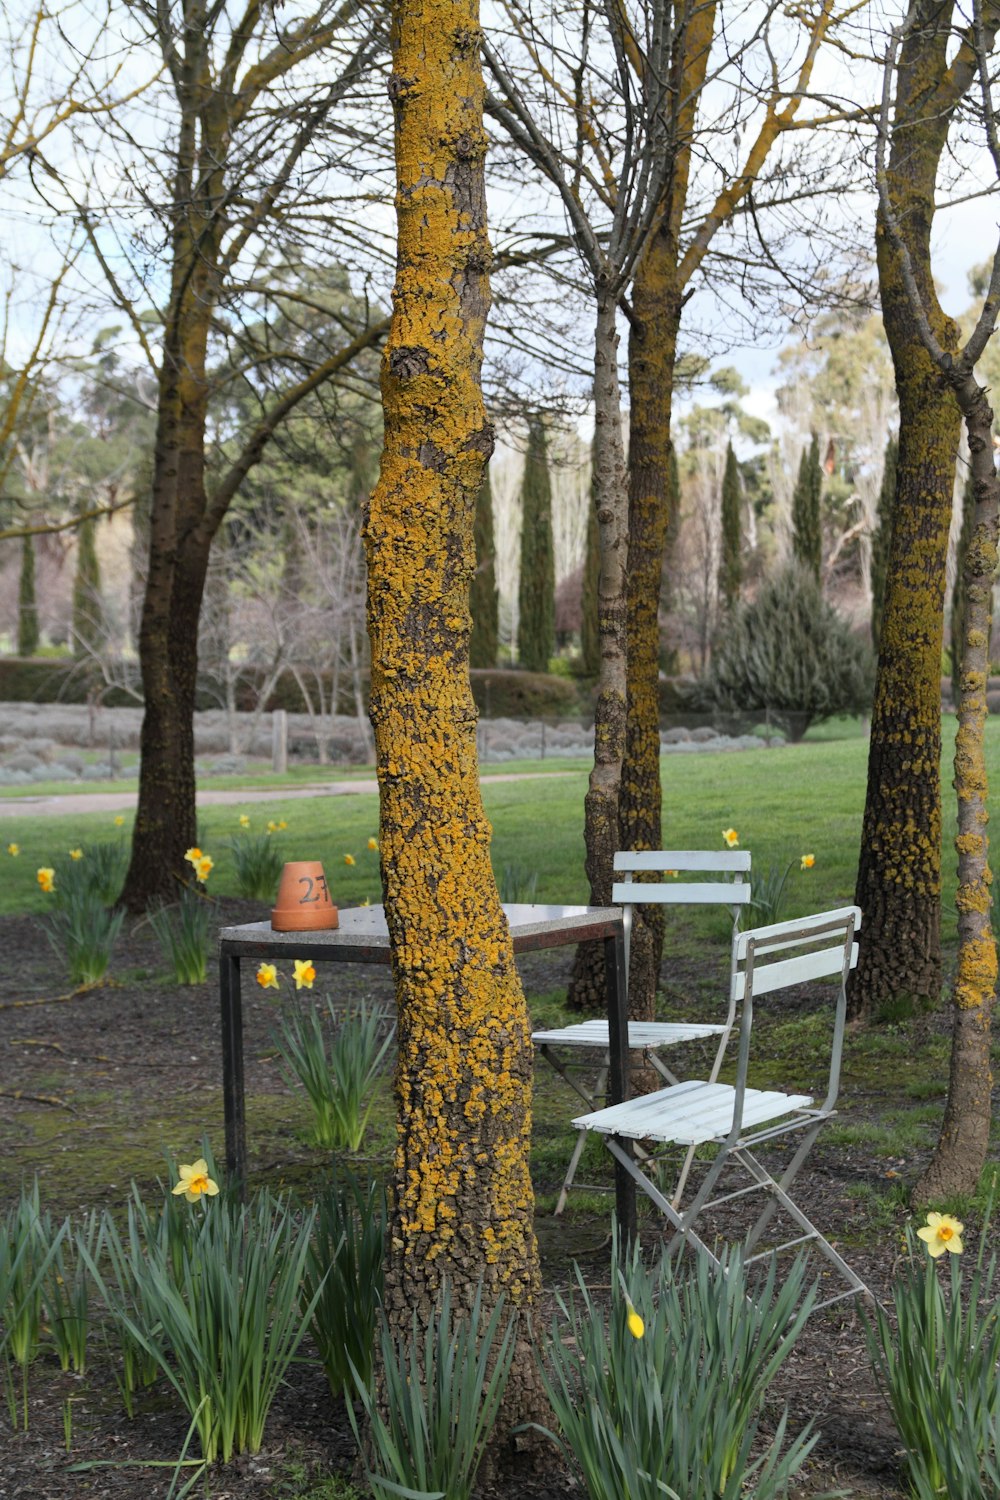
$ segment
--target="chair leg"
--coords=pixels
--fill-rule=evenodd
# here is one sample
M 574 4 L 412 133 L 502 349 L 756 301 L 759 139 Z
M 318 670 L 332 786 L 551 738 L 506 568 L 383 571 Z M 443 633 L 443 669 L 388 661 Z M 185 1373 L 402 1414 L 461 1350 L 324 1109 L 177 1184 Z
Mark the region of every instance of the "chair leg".
M 720 1260 L 694 1231 L 693 1227 L 705 1199 L 718 1177 L 718 1158 L 709 1170 L 708 1178 L 691 1206 L 681 1214 L 630 1156 L 621 1146 L 615 1136 L 606 1136 L 603 1141 L 616 1161 L 620 1161 L 626 1172 L 634 1179 L 653 1205 L 658 1208 L 675 1231 L 667 1247 L 667 1254 L 672 1253 L 679 1241 L 683 1241 L 708 1258 L 714 1266 L 721 1266 Z
M 822 1119 L 810 1130 L 779 1181 L 775 1180 L 758 1159 L 744 1147 L 720 1151 L 710 1165 L 697 1193 L 686 1210 L 679 1210 L 676 1197 L 670 1202 L 614 1136 L 605 1136 L 605 1144 L 674 1230 L 665 1250 L 670 1255 L 684 1243 L 705 1256 L 714 1267 L 721 1269 L 722 1262 L 693 1227 L 700 1213 L 728 1200 L 726 1196 L 713 1201 L 711 1193 L 727 1163 L 734 1162 L 753 1179 L 753 1183 L 768 1195 L 768 1200 L 748 1234 L 742 1240 L 744 1266 L 773 1252 L 752 1253 L 778 1207 L 782 1207 L 802 1232 L 800 1238 L 788 1242 L 780 1249 L 788 1249 L 801 1242 L 813 1242 L 818 1252 L 837 1270 L 849 1289 L 816 1303 L 816 1309 L 828 1306 L 849 1296 L 860 1294 L 870 1298 L 872 1294 L 860 1278 L 792 1199 L 787 1192 L 822 1124 Z M 756 1189 L 752 1186 L 738 1191 L 734 1197 Z M 694 1149 L 689 1148 L 685 1169 Z
M 806 1135 L 800 1147 L 780 1179 L 776 1181 L 759 1160 L 745 1149 L 734 1151 L 733 1156 L 769 1195 L 768 1201 L 744 1241 L 747 1263 L 756 1257 L 752 1253 L 779 1206 L 802 1231 L 801 1241 L 812 1241 L 821 1255 L 832 1264 L 848 1284 L 850 1291 L 820 1302 L 816 1307 L 824 1307 L 844 1296 L 860 1293 L 871 1299 L 872 1294 L 866 1285 L 787 1192 L 823 1123 L 821 1119 Z M 792 1241 L 781 1248 L 789 1249 L 799 1241 Z
M 570 1088 L 581 1097 L 591 1110 L 600 1108 L 605 1098 L 609 1066 L 609 1061 L 607 1053 L 597 1073 L 591 1091 L 574 1079 L 560 1058 L 545 1045 L 540 1049 L 542 1055 Z M 562 1215 L 585 1144 L 585 1133 L 581 1131 L 575 1143 L 553 1215 Z
M 580 1130 L 576 1140 L 554 1213 L 556 1217 L 563 1212 L 586 1141 L 586 1132 Z

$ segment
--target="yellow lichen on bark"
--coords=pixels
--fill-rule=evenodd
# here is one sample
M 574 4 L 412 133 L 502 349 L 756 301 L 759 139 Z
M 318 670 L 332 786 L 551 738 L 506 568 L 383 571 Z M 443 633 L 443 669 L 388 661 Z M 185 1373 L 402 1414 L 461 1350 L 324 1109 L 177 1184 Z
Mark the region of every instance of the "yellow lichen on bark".
M 479 385 L 483 338 L 489 299 L 478 9 L 475 4 L 435 0 L 399 0 L 394 13 L 391 92 L 396 112 L 398 259 L 391 326 L 383 361 L 384 453 L 365 528 L 372 669 L 371 709 L 381 800 L 379 844 L 398 1004 L 397 1143 L 386 1271 L 386 1305 L 391 1320 L 404 1324 L 415 1306 L 427 1311 L 445 1275 L 465 1302 L 479 1277 L 516 1304 L 530 1301 L 539 1282 L 528 1161 L 532 1056 L 527 1012 L 488 856 L 491 830 L 482 808 L 476 751 L 476 715 L 468 677 L 469 585 L 474 566 L 473 507 L 493 441 Z

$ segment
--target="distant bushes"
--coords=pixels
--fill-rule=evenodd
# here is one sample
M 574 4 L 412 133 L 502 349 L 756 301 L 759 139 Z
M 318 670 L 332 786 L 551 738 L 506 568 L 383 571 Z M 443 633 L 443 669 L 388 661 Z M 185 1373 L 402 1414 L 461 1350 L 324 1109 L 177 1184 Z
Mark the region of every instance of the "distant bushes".
M 562 677 L 525 671 L 484 669 L 471 671 L 472 690 L 479 711 L 484 717 L 522 719 L 577 719 L 584 706 L 577 683 Z M 94 693 L 105 707 L 136 707 L 137 700 L 118 688 L 107 689 L 94 667 L 67 659 L 0 657 L 0 701 L 82 704 Z M 308 711 L 292 671 L 284 672 L 265 703 L 265 710 L 283 709 L 290 713 L 304 713 Z M 251 666 L 241 670 L 236 687 L 236 706 L 242 712 L 254 711 L 265 673 Z M 222 686 L 210 673 L 201 673 L 196 707 L 203 710 L 222 707 L 226 698 Z M 352 716 L 355 710 L 350 678 L 343 679 L 336 712 Z M 367 675 L 362 688 L 367 701 Z M 331 686 L 328 679 L 326 686 L 328 698 Z

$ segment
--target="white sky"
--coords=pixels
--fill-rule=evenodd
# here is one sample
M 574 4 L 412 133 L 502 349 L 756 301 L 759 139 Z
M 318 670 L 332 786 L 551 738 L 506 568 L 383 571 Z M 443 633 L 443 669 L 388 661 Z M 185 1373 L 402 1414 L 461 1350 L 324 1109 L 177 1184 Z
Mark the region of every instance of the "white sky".
M 990 199 L 976 199 L 938 216 L 935 229 L 935 269 L 942 286 L 945 307 L 952 312 L 962 312 L 968 304 L 967 275 L 972 266 L 990 256 L 995 245 L 997 220 L 1000 210 Z M 31 264 L 43 277 L 53 259 L 47 234 L 34 217 L 27 190 L 13 190 L 9 179 L 3 188 L 5 214 L 0 232 L 0 243 L 8 258 Z M 752 390 L 745 404 L 754 413 L 772 422 L 775 416 L 774 386 L 778 349 L 790 338 L 787 330 L 776 326 L 772 340 L 758 338 L 751 347 L 735 347 L 714 359 L 715 364 L 735 364 Z M 509 184 L 492 190 L 491 215 L 497 223 L 504 218 L 511 221 L 520 198 L 522 208 L 535 191 L 525 179 L 523 190 Z M 831 61 L 816 79 L 825 92 L 835 94 L 860 87 L 856 78 L 847 83 L 839 78 L 836 64 Z M 873 239 L 874 205 L 873 194 L 869 213 L 865 215 L 861 230 Z M 116 167 L 106 166 L 100 175 L 115 188 L 121 180 Z M 703 290 L 691 307 L 693 314 L 709 295 Z M 26 0 L 15 0 L 14 10 L 27 9 Z M 109 312 L 101 321 L 110 322 L 116 316 Z M 894 0 L 886 0 L 887 8 L 892 11 Z M 847 213 L 854 214 L 856 205 L 852 202 Z M 586 437 L 587 423 L 584 419 L 581 430 Z M 129 74 L 137 72 L 132 60 Z M 622 327 L 622 346 L 624 351 L 625 331 Z

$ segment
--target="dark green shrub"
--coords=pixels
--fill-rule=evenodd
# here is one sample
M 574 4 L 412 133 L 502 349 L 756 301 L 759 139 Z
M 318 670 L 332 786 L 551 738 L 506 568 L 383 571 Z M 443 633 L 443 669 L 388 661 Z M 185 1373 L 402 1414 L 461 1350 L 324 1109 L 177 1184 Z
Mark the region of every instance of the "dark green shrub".
M 86 703 L 92 693 L 98 693 L 101 703 L 107 707 L 135 707 L 138 700 L 120 688 L 105 688 L 95 664 L 67 656 L 59 658 L 0 657 L 0 701 L 11 702 L 66 703 L 71 704 Z
M 793 739 L 800 738 L 810 723 L 843 713 L 863 714 L 870 708 L 873 679 L 873 662 L 869 646 L 853 635 L 845 620 L 824 600 L 813 574 L 794 562 L 762 587 L 755 602 L 736 609 L 714 651 L 709 671 L 694 693 L 698 708 L 715 713 L 763 711 Z
M 491 718 L 533 719 L 579 719 L 581 703 L 577 687 L 572 681 L 552 675 L 522 671 L 471 671 L 471 684 L 476 705 L 482 715 Z

